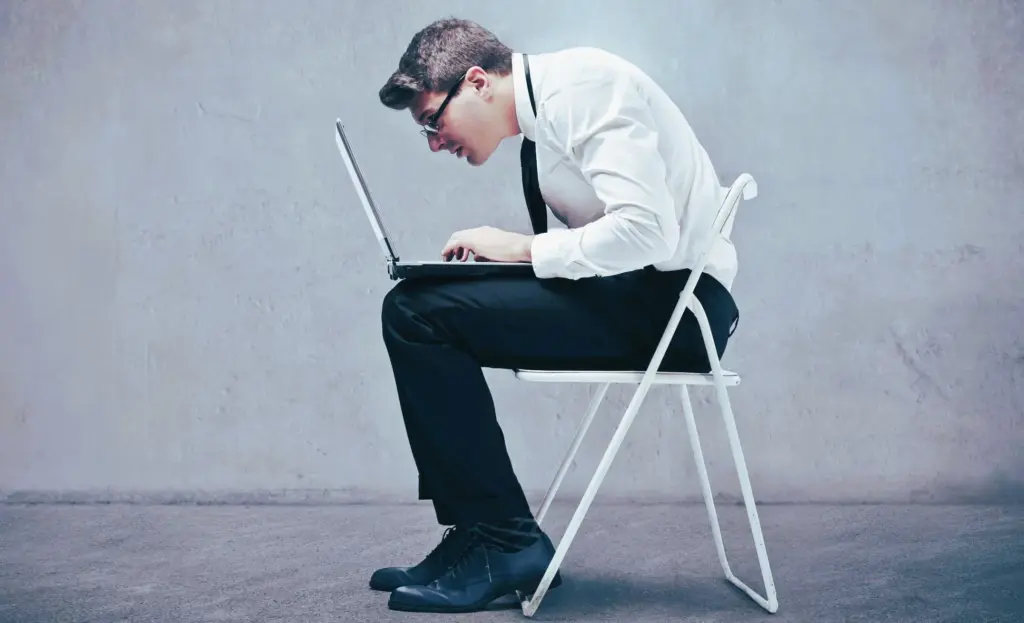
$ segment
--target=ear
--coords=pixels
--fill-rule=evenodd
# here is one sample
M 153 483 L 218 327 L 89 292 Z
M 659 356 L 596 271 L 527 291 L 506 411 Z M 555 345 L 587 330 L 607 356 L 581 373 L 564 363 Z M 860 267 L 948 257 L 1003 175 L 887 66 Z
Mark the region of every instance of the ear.
M 477 92 L 484 95 L 488 94 L 492 85 L 491 76 L 479 66 L 474 66 L 468 70 L 465 80 Z

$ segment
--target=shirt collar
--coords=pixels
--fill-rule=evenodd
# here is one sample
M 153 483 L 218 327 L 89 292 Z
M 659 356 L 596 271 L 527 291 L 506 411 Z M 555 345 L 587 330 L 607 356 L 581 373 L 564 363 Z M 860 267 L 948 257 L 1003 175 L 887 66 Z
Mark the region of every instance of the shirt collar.
M 533 112 L 528 92 L 522 55 L 521 53 L 512 53 L 512 71 L 516 116 L 522 134 L 529 140 L 536 140 L 536 117 Z M 531 57 L 531 82 L 533 83 L 535 101 L 537 96 L 536 65 L 534 61 L 535 57 Z

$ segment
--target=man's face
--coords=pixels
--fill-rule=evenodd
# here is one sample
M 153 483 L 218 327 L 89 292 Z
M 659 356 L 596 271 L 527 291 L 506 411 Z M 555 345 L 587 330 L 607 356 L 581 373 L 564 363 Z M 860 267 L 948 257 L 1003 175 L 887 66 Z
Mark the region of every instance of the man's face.
M 489 75 L 478 67 L 474 67 L 448 92 L 426 93 L 417 98 L 410 110 L 414 118 L 422 127 L 430 148 L 434 152 L 447 151 L 460 158 L 465 158 L 472 166 L 478 166 L 487 161 L 500 142 L 501 136 L 498 112 L 493 97 L 493 85 Z

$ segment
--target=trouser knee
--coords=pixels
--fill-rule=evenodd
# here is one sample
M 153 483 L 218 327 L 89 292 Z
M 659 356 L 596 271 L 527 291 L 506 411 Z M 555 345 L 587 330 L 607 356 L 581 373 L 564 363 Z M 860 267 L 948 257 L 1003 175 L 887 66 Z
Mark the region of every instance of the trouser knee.
M 381 312 L 382 329 L 385 339 L 396 338 L 410 339 L 424 336 L 430 334 L 430 329 L 427 318 L 429 311 L 423 300 L 422 289 L 413 281 L 400 281 L 390 290 L 383 297 Z

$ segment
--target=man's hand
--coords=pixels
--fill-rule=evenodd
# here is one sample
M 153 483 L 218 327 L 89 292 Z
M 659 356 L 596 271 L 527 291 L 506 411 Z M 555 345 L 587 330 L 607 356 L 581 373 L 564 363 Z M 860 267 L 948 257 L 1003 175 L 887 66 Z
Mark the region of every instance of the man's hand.
M 532 236 L 501 230 L 493 227 L 485 226 L 479 228 L 464 230 L 454 233 L 444 247 L 441 254 L 444 260 L 468 260 L 471 252 L 478 260 L 485 260 L 501 262 L 531 262 L 531 252 Z

